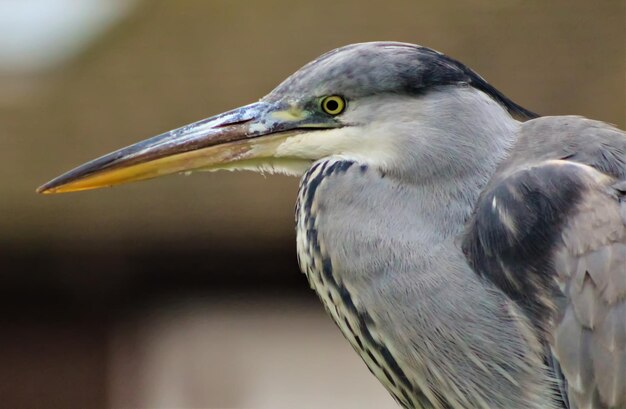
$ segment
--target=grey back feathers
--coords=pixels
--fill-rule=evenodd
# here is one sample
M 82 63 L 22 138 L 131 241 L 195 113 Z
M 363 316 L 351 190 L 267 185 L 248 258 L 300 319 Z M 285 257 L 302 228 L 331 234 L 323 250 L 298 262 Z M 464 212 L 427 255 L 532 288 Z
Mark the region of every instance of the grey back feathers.
M 623 132 L 603 123 L 575 117 L 540 118 L 524 125 L 510 158 L 502 163 L 477 205 L 475 214 L 468 227 L 463 246 L 470 263 L 479 274 L 486 276 L 526 310 L 545 340 L 550 342 L 566 378 L 571 408 L 626 408 L 626 137 Z

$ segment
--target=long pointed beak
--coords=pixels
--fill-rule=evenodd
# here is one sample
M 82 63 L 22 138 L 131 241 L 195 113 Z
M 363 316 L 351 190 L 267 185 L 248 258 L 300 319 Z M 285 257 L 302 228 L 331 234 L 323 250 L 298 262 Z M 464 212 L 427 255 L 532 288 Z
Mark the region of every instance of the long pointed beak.
M 36 192 L 48 194 L 94 189 L 171 174 L 195 170 L 207 170 L 225 168 L 235 162 L 250 160 L 260 160 L 273 157 L 277 147 L 294 131 L 307 127 L 324 128 L 335 127 L 332 123 L 316 124 L 306 111 L 283 106 L 279 103 L 258 102 L 170 131 L 111 153 L 84 164 L 54 179 L 38 188 Z

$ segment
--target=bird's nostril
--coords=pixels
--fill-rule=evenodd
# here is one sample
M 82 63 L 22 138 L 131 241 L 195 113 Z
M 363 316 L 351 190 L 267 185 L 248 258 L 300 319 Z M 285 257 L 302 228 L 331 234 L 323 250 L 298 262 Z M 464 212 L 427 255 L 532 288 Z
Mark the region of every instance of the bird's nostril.
M 252 118 L 247 118 L 249 119 L 244 119 L 231 121 L 227 121 L 223 123 L 216 125 L 215 128 L 222 128 L 237 125 L 245 124 L 250 122 L 254 119 Z

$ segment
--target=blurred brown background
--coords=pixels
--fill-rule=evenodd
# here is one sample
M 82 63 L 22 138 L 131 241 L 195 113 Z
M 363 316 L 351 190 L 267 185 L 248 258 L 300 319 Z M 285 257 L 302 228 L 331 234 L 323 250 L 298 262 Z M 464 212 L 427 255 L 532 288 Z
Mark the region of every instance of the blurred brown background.
M 396 407 L 326 317 L 296 266 L 293 217 L 297 180 L 240 173 L 196 174 L 189 177 L 174 177 L 106 190 L 47 197 L 35 195 L 36 186 L 80 163 L 127 144 L 260 98 L 294 70 L 327 50 L 353 42 L 392 40 L 418 43 L 438 49 L 468 64 L 515 101 L 542 114 L 579 114 L 614 123 L 623 129 L 626 124 L 626 4 L 623 0 L 592 2 L 585 0 L 532 1 L 510 0 L 343 2 L 332 1 L 300 2 L 280 0 L 248 2 L 185 0 L 3 0 L 0 9 L 0 408 L 391 408 Z

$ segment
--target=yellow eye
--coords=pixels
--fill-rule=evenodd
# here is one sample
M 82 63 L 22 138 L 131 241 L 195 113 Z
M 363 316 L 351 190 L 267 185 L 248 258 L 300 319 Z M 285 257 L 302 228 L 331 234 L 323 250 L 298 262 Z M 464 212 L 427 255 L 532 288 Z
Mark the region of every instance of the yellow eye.
M 329 96 L 323 98 L 321 102 L 321 107 L 327 114 L 335 116 L 338 115 L 344 111 L 346 106 L 346 101 L 340 96 L 335 95 Z

